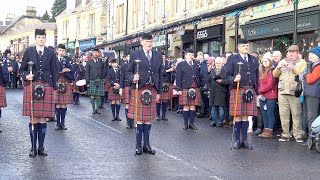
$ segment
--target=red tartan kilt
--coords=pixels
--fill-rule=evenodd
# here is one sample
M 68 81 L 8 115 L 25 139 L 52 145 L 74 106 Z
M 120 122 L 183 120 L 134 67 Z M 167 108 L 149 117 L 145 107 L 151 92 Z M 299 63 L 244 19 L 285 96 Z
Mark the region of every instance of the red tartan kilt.
M 7 107 L 6 96 L 6 92 L 4 87 L 2 86 L 0 86 L 0 107 Z
M 173 95 L 173 85 L 169 83 L 169 91 L 167 92 L 162 92 L 161 98 L 160 96 L 161 101 L 170 101 Z
M 237 105 L 236 116 L 258 116 L 258 111 L 256 101 L 256 95 L 254 90 L 254 97 L 251 103 L 245 103 L 243 100 L 243 95 L 248 88 L 249 87 L 239 88 L 238 102 Z M 231 89 L 233 90 L 230 90 L 230 106 L 229 112 L 231 116 L 234 116 L 234 112 L 236 99 L 236 89 Z
M 122 94 L 122 99 L 123 103 L 128 104 L 130 103 L 130 87 L 125 87 Z
M 150 121 L 155 119 L 156 115 L 156 99 L 157 93 L 156 89 L 152 86 L 148 85 L 149 86 L 145 86 L 138 90 L 138 97 L 137 101 L 138 109 L 137 118 L 135 117 L 136 105 L 136 97 L 135 90 L 137 89 L 131 89 L 131 94 L 129 110 L 128 117 L 137 121 Z M 143 104 L 141 101 L 141 99 L 142 91 L 146 89 L 151 90 L 152 92 L 152 100 L 151 104 L 147 105 Z
M 117 100 L 121 100 L 123 98 L 119 95 L 121 94 L 115 94 L 113 88 L 114 87 L 110 87 L 109 89 L 108 100 L 111 101 Z
M 110 86 L 109 82 L 107 78 L 105 78 L 105 92 L 109 92 Z
M 182 95 L 179 96 L 179 104 L 182 106 L 201 106 L 201 98 L 200 89 L 198 88 L 194 88 L 196 92 L 196 98 L 192 100 L 191 100 L 187 97 L 188 91 L 190 89 L 183 89 L 182 91 Z
M 74 101 L 73 100 L 72 88 L 71 83 L 65 82 L 66 88 L 66 92 L 64 93 L 59 93 L 58 90 L 55 90 L 54 93 L 54 103 L 59 105 L 62 104 L 73 104 Z M 57 84 L 59 83 L 58 81 Z
M 55 111 L 54 96 L 54 92 L 53 88 L 48 85 L 49 84 L 44 84 L 38 81 L 39 82 L 35 82 L 35 84 L 43 84 L 45 87 L 45 94 L 44 99 L 40 100 L 33 99 L 33 116 L 36 117 L 45 117 L 50 118 L 55 116 Z M 25 116 L 31 116 L 31 103 L 30 101 L 32 96 L 31 93 L 30 89 L 30 85 L 24 87 L 23 100 L 23 110 L 22 115 Z

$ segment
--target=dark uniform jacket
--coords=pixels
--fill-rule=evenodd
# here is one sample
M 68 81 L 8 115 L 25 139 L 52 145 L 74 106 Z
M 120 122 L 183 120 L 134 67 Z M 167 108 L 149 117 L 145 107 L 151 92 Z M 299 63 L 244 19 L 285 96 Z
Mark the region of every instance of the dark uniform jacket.
M 176 72 L 176 84 L 179 88 L 178 91 L 182 91 L 182 89 L 187 89 L 191 88 L 192 83 L 195 82 L 197 83 L 197 87 L 199 87 L 200 83 L 200 70 L 198 64 L 193 61 L 193 62 L 192 66 L 189 65 L 187 61 L 182 61 L 177 65 Z
M 127 87 L 131 86 L 132 80 L 130 79 L 128 79 L 127 75 L 126 77 L 126 72 L 129 66 L 129 64 L 128 63 L 124 63 L 121 67 L 120 80 L 120 85 L 123 90 L 126 86 Z
M 68 68 L 72 71 L 68 72 L 63 73 L 63 75 L 66 81 L 71 82 L 74 80 L 74 68 L 72 64 L 71 65 L 71 61 L 72 61 L 70 57 L 66 56 L 63 56 L 61 62 L 57 57 L 58 66 L 57 64 L 59 72 L 61 72 L 63 68 Z
M 9 82 L 9 74 L 7 64 L 6 64 L 1 61 L 0 62 L 0 72 L 1 70 L 0 74 L 1 78 L 0 76 L 0 86 L 4 86 L 3 87 Z
M 74 77 L 75 81 L 76 81 L 80 80 L 85 79 L 85 67 L 81 64 L 78 65 L 76 64 L 73 65 L 74 73 Z
M 172 72 L 166 72 L 167 70 L 171 68 L 171 66 L 169 62 L 165 61 L 165 64 L 162 63 L 162 71 L 163 79 L 163 83 L 172 83 Z
M 240 87 L 246 86 L 250 86 L 254 88 L 257 94 L 258 92 L 258 86 L 259 68 L 259 64 L 258 60 L 254 57 L 248 54 L 248 62 L 243 59 L 240 54 L 229 56 L 227 62 L 224 67 L 226 71 L 227 75 L 227 80 L 229 81 L 230 85 L 230 89 L 236 89 L 236 83 L 234 83 L 234 80 L 239 71 L 239 67 L 238 62 L 242 62 L 240 76 L 241 74 Z
M 107 75 L 108 74 L 107 78 L 108 77 L 109 84 L 112 86 L 116 86 L 113 84 L 117 83 L 120 84 L 120 69 L 117 68 L 117 74 L 113 68 L 110 68 L 108 71 Z
M 36 47 L 31 47 L 27 48 L 24 54 L 20 68 L 20 72 L 21 76 L 25 81 L 25 85 L 28 86 L 30 81 L 26 80 L 26 76 L 29 74 L 28 65 L 27 63 L 32 60 L 34 63 L 32 70 L 33 76 L 34 74 L 33 81 L 39 81 L 39 80 L 44 83 L 48 83 L 49 85 L 55 89 L 56 89 L 56 81 L 58 80 L 59 76 L 59 71 L 57 65 L 57 58 L 55 53 L 52 49 L 45 47 L 44 50 L 41 60 L 37 50 L 36 52 Z
M 215 69 L 212 69 L 210 74 L 208 76 L 207 84 L 210 91 L 209 104 L 211 106 L 223 106 L 225 105 L 225 101 L 228 89 L 229 82 L 226 78 L 226 73 L 225 69 L 222 68 L 219 75 L 218 76 Z M 222 83 L 218 83 L 217 84 L 216 79 L 221 79 L 222 81 Z
M 150 63 L 146 56 L 144 50 L 139 50 L 137 51 L 133 51 L 130 53 L 130 57 L 131 61 L 127 70 L 126 77 L 132 81 L 130 82 L 133 82 L 133 78 L 136 71 L 136 64 L 134 60 L 138 59 L 142 61 L 140 62 L 139 67 L 139 73 L 140 77 L 139 84 L 139 88 L 143 87 L 145 85 L 149 82 L 151 77 L 151 84 L 155 84 L 154 85 L 157 91 L 157 95 L 162 93 L 162 77 L 163 79 L 162 72 L 162 54 L 157 51 L 152 50 L 152 56 L 150 60 Z M 132 85 L 133 89 L 134 88 L 136 86 Z
M 93 57 L 91 60 L 87 61 L 86 69 L 85 73 L 85 77 L 88 84 L 90 80 L 103 79 L 105 78 L 105 63 L 99 57 L 97 63 L 95 63 L 94 59 L 93 61 Z

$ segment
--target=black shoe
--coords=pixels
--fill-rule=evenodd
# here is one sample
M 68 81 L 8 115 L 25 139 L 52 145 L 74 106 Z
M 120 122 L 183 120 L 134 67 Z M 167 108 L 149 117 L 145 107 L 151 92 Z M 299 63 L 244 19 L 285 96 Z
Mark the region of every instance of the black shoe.
M 34 157 L 38 154 L 37 153 L 36 149 L 32 148 L 30 151 L 29 155 L 30 157 Z
M 155 155 L 156 151 L 152 149 L 150 145 L 144 145 L 143 150 L 144 153 L 148 153 L 154 155 Z
M 159 115 L 158 114 L 156 120 L 159 121 L 161 121 L 161 119 Z
M 55 129 L 56 130 L 62 130 L 62 127 L 59 125 L 57 125 Z
M 48 155 L 46 151 L 45 152 L 44 148 L 39 148 L 38 151 L 38 155 L 41 156 L 47 156 Z
M 111 120 L 113 121 L 117 121 L 117 119 L 115 117 Z
M 131 124 L 132 123 L 126 125 L 126 129 L 132 129 L 133 128 Z
M 140 146 L 136 146 L 136 155 L 141 155 L 142 153 L 142 147 Z
M 122 121 L 123 120 L 118 117 L 116 117 L 117 122 L 118 121 Z
M 168 118 L 164 115 L 163 117 L 162 115 L 162 120 L 164 121 L 168 121 Z
M 252 146 L 246 141 L 245 141 L 241 143 L 241 146 L 242 148 L 252 150 Z
M 96 110 L 96 114 L 102 114 L 97 110 Z
M 221 123 L 219 123 L 219 127 L 223 127 L 223 124 Z
M 61 130 L 67 130 L 66 126 L 64 124 L 61 126 Z
M 216 123 L 214 122 L 212 122 L 211 125 L 212 127 L 216 127 Z
M 107 109 L 103 106 L 99 106 L 99 109 Z
M 236 141 L 233 146 L 233 149 L 240 149 L 241 145 L 240 147 L 240 141 Z
M 189 127 L 189 129 L 197 130 L 197 128 L 194 124 L 190 124 Z
M 198 118 L 204 118 L 206 116 L 202 113 L 197 113 L 196 116 Z
M 0 133 L 2 133 L 2 130 L 0 130 Z
M 177 113 L 180 113 L 181 115 L 182 111 L 180 108 L 178 111 L 177 109 Z
M 97 114 L 97 112 L 95 110 L 91 113 L 93 114 Z

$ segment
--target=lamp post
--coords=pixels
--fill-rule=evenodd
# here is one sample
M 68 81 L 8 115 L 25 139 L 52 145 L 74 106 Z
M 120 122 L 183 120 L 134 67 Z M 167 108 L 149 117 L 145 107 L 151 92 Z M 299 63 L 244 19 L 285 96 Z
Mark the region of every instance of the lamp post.
M 293 43 L 296 44 L 297 44 L 297 22 L 298 10 L 298 6 L 299 0 L 291 0 L 292 4 L 293 2 L 294 7 L 293 22 Z

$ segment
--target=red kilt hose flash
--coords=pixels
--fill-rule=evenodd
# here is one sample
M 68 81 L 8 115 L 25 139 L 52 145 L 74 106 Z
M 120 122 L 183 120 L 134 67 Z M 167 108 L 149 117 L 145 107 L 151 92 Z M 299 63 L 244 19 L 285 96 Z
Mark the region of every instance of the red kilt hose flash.
M 35 85 L 41 84 L 45 86 L 45 94 L 44 99 L 40 100 L 33 99 L 33 113 L 34 117 L 42 117 L 53 118 L 55 115 L 55 104 L 53 103 L 54 101 L 54 91 L 52 87 L 50 87 L 46 82 L 45 84 L 40 81 L 34 82 Z M 30 85 L 24 87 L 23 100 L 23 111 L 22 115 L 25 116 L 31 116 L 31 106 L 30 102 L 32 95 L 30 91 Z
M 244 87 L 239 89 L 238 100 L 238 102 L 236 114 L 238 116 L 258 116 L 258 111 L 256 101 L 256 95 L 254 90 L 254 93 L 253 100 L 249 103 L 245 103 L 243 100 L 243 95 L 248 88 L 249 87 Z M 236 98 L 236 89 L 231 89 L 230 92 L 230 108 L 229 112 L 232 116 L 234 115 L 234 111 Z
M 6 96 L 6 92 L 4 87 L 2 86 L 0 86 L 0 107 L 7 107 Z
M 119 102 L 122 98 L 123 97 L 119 95 L 121 94 L 115 94 L 114 91 L 113 87 L 110 87 L 109 90 L 108 100 L 110 101 L 119 100 Z
M 131 93 L 130 104 L 129 109 L 128 118 L 134 119 L 137 121 L 150 121 L 155 119 L 156 117 L 156 100 L 157 92 L 155 88 L 149 85 L 147 86 L 145 86 L 138 90 L 138 109 L 137 120 L 135 116 L 136 106 L 136 98 L 135 89 L 131 89 Z M 151 91 L 152 93 L 152 102 L 148 105 L 143 104 L 141 101 L 141 99 L 142 91 L 146 90 L 146 89 Z
M 167 102 L 172 100 L 171 99 L 173 95 L 173 86 L 170 82 L 169 84 L 169 91 L 167 92 L 163 92 L 163 90 L 160 98 L 161 101 Z
M 179 96 L 179 104 L 182 106 L 200 106 L 201 104 L 201 99 L 200 88 L 195 88 L 196 87 L 196 83 L 194 81 L 191 86 L 194 90 L 195 89 L 196 93 L 196 98 L 192 100 L 187 97 L 188 91 L 190 89 L 182 89 L 182 95 Z
M 122 99 L 123 103 L 128 104 L 130 103 L 130 87 L 125 87 L 122 94 Z
M 108 79 L 109 78 L 105 78 L 105 92 L 109 92 L 110 86 Z
M 54 103 L 59 105 L 62 104 L 73 104 L 74 100 L 73 102 L 72 86 L 71 83 L 68 82 L 64 80 L 65 79 L 61 76 L 58 80 L 56 84 L 59 85 L 57 84 L 61 82 L 65 83 L 66 87 L 66 91 L 65 93 L 61 93 L 57 90 L 54 90 Z

